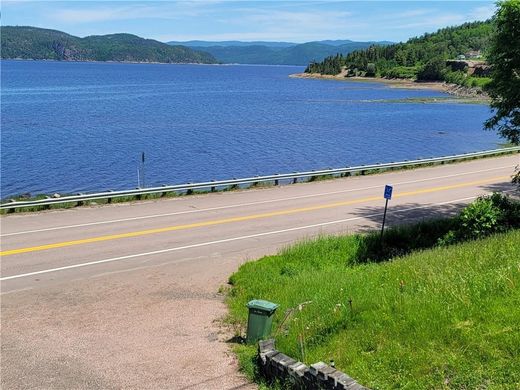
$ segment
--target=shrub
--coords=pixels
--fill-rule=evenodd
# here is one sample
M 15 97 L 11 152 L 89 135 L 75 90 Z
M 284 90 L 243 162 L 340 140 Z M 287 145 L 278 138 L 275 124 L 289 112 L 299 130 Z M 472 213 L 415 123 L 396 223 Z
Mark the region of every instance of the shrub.
M 448 83 L 456 84 L 460 85 L 464 85 L 466 81 L 467 76 L 466 73 L 459 71 L 455 71 L 457 72 L 446 72 L 444 76 L 444 80 Z
M 520 202 L 498 193 L 495 193 L 490 196 L 484 197 L 480 197 L 474 202 L 464 208 L 456 219 L 455 228 L 447 233 L 438 241 L 440 245 L 446 245 L 457 242 L 482 238 L 495 233 L 501 232 L 520 227 Z
M 445 74 L 447 70 L 445 61 L 441 58 L 436 58 L 427 62 L 423 68 L 419 71 L 417 76 L 418 80 L 433 81 L 439 80 L 443 80 Z
M 492 233 L 494 233 L 500 230 L 501 211 L 493 202 L 490 198 L 480 198 L 463 209 L 459 218 L 460 222 L 459 230 L 461 228 L 460 235 L 467 239 L 481 238 Z
M 366 76 L 369 77 L 374 77 L 376 74 L 376 67 L 374 63 L 368 63 L 367 66 Z

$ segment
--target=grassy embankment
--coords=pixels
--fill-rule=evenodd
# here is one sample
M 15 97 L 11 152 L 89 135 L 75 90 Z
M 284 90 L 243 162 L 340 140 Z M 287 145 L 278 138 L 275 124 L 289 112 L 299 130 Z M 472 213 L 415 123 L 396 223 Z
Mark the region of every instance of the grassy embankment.
M 520 384 L 520 241 L 520 229 L 482 239 L 446 246 L 438 246 L 439 239 L 461 222 L 454 219 L 430 222 L 388 230 L 386 244 L 388 250 L 380 251 L 377 234 L 322 238 L 298 244 L 277 254 L 244 265 L 229 279 L 233 286 L 229 293 L 230 322 L 245 327 L 247 313 L 244 305 L 252 298 L 266 299 L 280 304 L 273 327 L 278 349 L 309 364 L 334 359 L 337 368 L 344 371 L 364 385 L 374 389 L 403 388 L 518 388 Z M 253 378 L 255 374 L 254 358 L 257 347 L 240 345 L 236 349 L 243 369 Z M 415 250 L 407 255 L 397 256 Z

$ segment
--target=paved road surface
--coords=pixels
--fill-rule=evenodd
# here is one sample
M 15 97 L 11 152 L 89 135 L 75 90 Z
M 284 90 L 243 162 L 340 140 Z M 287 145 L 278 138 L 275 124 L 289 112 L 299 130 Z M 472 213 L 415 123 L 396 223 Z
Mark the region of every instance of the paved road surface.
M 479 195 L 495 190 L 511 190 L 509 183 L 514 166 L 520 163 L 519 155 L 392 173 L 237 192 L 220 193 L 144 202 L 5 216 L 1 218 L 2 366 L 2 389 L 29 388 L 113 388 L 238 389 L 251 387 L 238 373 L 226 339 L 232 336 L 229 331 L 223 331 L 217 322 L 225 313 L 223 297 L 216 292 L 241 263 L 274 252 L 296 240 L 325 233 L 342 233 L 375 227 L 380 224 L 384 203 L 382 192 L 385 184 L 394 184 L 394 196 L 389 205 L 388 225 L 419 218 L 450 214 Z

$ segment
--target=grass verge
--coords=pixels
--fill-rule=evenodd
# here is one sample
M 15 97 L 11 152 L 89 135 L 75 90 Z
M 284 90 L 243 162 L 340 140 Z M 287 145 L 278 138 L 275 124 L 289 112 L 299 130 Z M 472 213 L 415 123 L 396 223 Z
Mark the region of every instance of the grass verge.
M 278 349 L 309 364 L 334 359 L 337 368 L 344 371 L 364 385 L 374 389 L 399 388 L 518 388 L 520 384 L 520 266 L 520 229 L 482 239 L 445 247 L 422 250 L 384 262 L 363 264 L 362 259 L 367 260 L 367 242 L 364 236 L 324 237 L 295 245 L 276 255 L 245 264 L 229 279 L 233 286 L 228 295 L 229 321 L 238 324 L 246 324 L 245 303 L 254 298 L 266 299 L 280 304 L 273 327 Z M 254 356 L 256 347 L 240 345 L 235 348 L 242 367 L 251 377 L 255 376 Z M 427 246 L 428 237 L 418 240 L 415 249 Z M 446 227 L 437 226 L 440 234 Z

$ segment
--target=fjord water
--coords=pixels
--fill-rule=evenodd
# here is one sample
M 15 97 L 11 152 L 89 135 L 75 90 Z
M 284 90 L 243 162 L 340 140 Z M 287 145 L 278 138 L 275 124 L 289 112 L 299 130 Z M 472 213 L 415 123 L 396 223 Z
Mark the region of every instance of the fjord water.
M 288 78 L 289 74 L 301 72 L 302 67 L 169 65 L 161 64 L 74 63 L 43 61 L 2 61 L 1 90 L 1 180 L 2 198 L 23 193 L 65 193 L 134 188 L 137 184 L 137 167 L 143 150 L 146 156 L 145 171 L 146 186 L 172 184 L 383 162 L 452 154 L 495 148 L 500 141 L 494 133 L 482 131 L 482 123 L 491 113 L 486 105 L 442 103 L 404 103 L 393 100 L 408 98 L 442 97 L 446 94 L 432 91 L 393 89 L 378 83 L 343 82 Z

